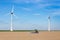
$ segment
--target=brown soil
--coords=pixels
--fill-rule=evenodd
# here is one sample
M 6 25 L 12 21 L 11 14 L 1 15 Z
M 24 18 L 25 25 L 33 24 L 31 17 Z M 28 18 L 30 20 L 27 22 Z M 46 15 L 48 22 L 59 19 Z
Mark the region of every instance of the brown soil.
M 42 32 L 36 33 L 24 32 L 0 32 L 0 40 L 60 40 L 60 32 Z

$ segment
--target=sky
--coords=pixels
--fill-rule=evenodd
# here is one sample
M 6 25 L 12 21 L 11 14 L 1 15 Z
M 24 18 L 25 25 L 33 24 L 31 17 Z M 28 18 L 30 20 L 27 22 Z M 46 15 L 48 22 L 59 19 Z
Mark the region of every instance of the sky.
M 12 9 L 13 4 L 14 6 L 14 13 L 13 11 L 14 15 L 15 15 L 17 16 L 13 16 L 13 29 L 16 30 L 32 30 L 36 29 L 41 30 L 48 30 L 48 16 L 50 16 L 51 26 L 51 30 L 60 30 L 60 0 L 0 0 L 0 30 L 9 30 L 10 28 L 11 18 L 10 14 Z

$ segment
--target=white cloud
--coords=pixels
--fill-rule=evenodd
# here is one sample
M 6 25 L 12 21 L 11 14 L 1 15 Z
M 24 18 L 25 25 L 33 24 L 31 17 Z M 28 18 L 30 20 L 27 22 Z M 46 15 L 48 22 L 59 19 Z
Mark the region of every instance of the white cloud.
M 36 8 L 40 9 L 38 8 L 44 8 L 51 5 L 52 4 L 37 4 L 36 7 Z
M 36 8 L 44 8 L 48 6 L 55 5 L 60 5 L 60 4 L 56 4 L 53 0 L 53 3 L 51 3 L 52 1 L 51 2 L 48 0 L 15 0 L 12 2 L 17 3 L 29 3 L 36 4 L 31 6 L 34 6 Z
M 60 16 L 60 11 L 55 11 L 53 14 L 52 12 L 53 16 Z
M 18 3 L 38 3 L 42 1 L 43 0 L 13 0 L 13 2 Z
M 39 13 L 36 13 L 32 15 L 39 16 L 41 15 Z
M 60 11 L 59 10 L 55 10 L 55 11 L 49 13 L 47 16 L 55 17 L 56 16 L 60 16 Z
M 27 8 L 21 8 L 26 11 L 31 11 L 33 9 Z

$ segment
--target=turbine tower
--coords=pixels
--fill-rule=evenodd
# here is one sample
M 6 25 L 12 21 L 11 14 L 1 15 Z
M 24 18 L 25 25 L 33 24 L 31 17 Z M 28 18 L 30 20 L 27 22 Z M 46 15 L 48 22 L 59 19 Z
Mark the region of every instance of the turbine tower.
M 50 15 L 48 18 L 48 30 L 50 33 L 50 25 L 51 27 L 50 20 Z
M 14 10 L 14 6 L 12 6 L 11 15 L 10 13 L 11 17 L 11 24 L 10 31 L 13 31 L 13 19 L 14 13 L 13 15 Z

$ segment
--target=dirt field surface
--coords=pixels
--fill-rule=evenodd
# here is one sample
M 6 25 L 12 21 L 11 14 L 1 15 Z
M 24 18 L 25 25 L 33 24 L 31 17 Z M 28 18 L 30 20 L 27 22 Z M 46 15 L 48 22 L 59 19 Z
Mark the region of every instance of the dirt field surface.
M 25 32 L 0 32 L 0 40 L 60 40 L 60 32 L 41 32 L 37 33 Z

